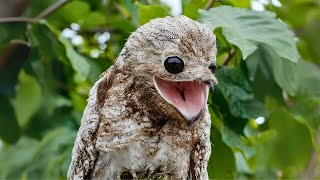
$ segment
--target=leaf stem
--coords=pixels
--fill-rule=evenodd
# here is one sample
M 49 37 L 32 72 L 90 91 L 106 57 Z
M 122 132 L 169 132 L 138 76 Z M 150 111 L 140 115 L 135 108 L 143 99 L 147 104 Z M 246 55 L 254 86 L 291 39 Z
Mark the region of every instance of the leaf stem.
M 209 10 L 216 1 L 217 0 L 209 0 L 205 7 L 205 10 Z
M 229 52 L 227 57 L 223 60 L 222 65 L 222 66 L 226 66 L 233 57 L 234 57 L 235 53 L 235 49 L 232 48 Z

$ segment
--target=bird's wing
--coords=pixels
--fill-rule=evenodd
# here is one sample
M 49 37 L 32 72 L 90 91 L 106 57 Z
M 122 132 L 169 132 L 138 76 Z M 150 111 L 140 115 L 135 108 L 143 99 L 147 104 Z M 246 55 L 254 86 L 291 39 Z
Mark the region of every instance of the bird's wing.
M 74 145 L 72 152 L 72 157 L 67 176 L 69 180 L 70 179 L 86 179 L 89 171 L 94 167 L 95 160 L 96 156 L 95 144 L 96 134 L 100 121 L 100 110 L 99 103 L 97 97 L 98 92 L 99 88 L 100 81 L 108 82 L 108 79 L 104 78 L 111 78 L 109 76 L 112 69 L 111 67 L 106 73 L 102 75 L 102 77 L 98 80 L 90 91 L 89 97 L 87 101 L 87 105 L 83 114 L 81 121 L 81 125 L 78 132 Z

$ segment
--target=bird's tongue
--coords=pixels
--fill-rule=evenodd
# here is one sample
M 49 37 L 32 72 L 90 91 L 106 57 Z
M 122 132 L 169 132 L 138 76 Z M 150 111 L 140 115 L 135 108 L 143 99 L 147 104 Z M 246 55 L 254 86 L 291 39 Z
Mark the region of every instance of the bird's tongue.
M 181 82 L 173 81 L 167 81 L 160 78 L 154 76 L 154 83 L 156 88 L 160 94 L 167 102 L 171 104 L 189 121 L 193 121 L 198 118 L 203 108 L 206 103 L 208 92 L 207 87 L 204 83 L 200 83 L 189 81 L 179 81 Z

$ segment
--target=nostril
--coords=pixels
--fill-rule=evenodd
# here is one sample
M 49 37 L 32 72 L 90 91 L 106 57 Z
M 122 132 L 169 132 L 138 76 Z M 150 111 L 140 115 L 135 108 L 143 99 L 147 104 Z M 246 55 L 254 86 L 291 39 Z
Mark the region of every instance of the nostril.
M 215 63 L 211 63 L 209 67 L 209 69 L 213 72 L 211 73 L 215 73 L 216 68 L 217 68 Z

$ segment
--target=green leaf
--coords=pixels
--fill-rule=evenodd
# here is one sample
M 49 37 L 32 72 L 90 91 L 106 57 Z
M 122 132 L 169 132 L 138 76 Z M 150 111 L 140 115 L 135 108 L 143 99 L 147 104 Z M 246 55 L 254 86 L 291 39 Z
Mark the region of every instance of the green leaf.
M 137 27 L 139 26 L 139 7 L 132 1 L 125 0 L 121 0 L 121 1 L 129 12 L 130 13 L 130 17 L 134 25 Z
M 17 91 L 16 96 L 12 101 L 12 102 L 18 122 L 20 127 L 24 128 L 32 117 L 39 109 L 41 104 L 42 98 L 42 94 L 40 85 L 37 82 L 34 77 L 31 76 L 27 74 L 22 70 L 19 75 L 18 80 L 19 78 L 19 82 Z
M 22 137 L 16 144 L 4 149 L 0 152 L 0 179 L 8 179 L 9 177 L 13 179 L 20 179 L 21 177 L 20 175 L 24 166 L 28 163 L 30 163 L 33 158 L 32 155 L 37 145 L 37 141 L 30 138 L 24 137 Z
M 208 22 L 212 23 L 213 30 L 218 27 L 222 27 L 223 33 L 228 41 L 233 44 L 239 47 L 242 53 L 244 60 L 257 49 L 259 44 L 264 43 L 268 45 L 281 57 L 292 61 L 297 62 L 299 58 L 299 53 L 298 53 L 294 39 L 293 33 L 289 30 L 285 24 L 281 22 L 276 18 L 275 14 L 267 11 L 263 12 L 257 12 L 252 10 L 235 8 L 228 6 L 220 6 L 215 8 L 208 11 L 199 10 L 201 16 L 200 17 L 200 22 Z
M 26 24 L 22 23 L 15 23 L 5 24 L 1 23 L 0 26 L 0 35 L 1 33 L 0 40 L 0 48 L 11 40 L 14 39 L 20 39 L 24 37 L 26 29 Z
M 76 52 L 73 46 L 69 40 L 65 39 L 62 37 L 59 38 L 59 39 L 65 46 L 66 50 L 66 54 L 72 65 L 73 69 L 77 72 L 79 76 L 81 81 L 85 80 L 88 76 L 90 71 L 90 66 L 85 57 Z
M 93 12 L 89 14 L 85 17 L 81 19 L 83 20 L 80 22 L 79 23 L 83 29 L 95 28 L 101 26 L 105 25 L 107 21 L 106 17 L 103 13 L 99 12 Z
M 223 142 L 233 149 L 234 151 L 239 150 L 243 153 L 246 158 L 251 158 L 256 152 L 254 147 L 250 146 L 250 145 L 245 137 L 242 137 L 237 134 L 227 127 L 224 127 L 223 131 L 221 133 Z
M 139 21 L 140 25 L 142 25 L 148 22 L 152 19 L 160 17 L 164 17 L 170 15 L 170 9 L 167 7 L 163 5 L 143 5 L 137 2 L 136 3 L 139 8 Z
M 272 128 L 274 132 L 274 136 L 263 142 L 261 146 L 258 147 L 257 156 L 258 154 L 258 164 L 261 166 L 270 166 L 274 168 L 278 168 L 283 169 L 292 168 L 295 170 L 301 170 L 305 169 L 309 162 L 311 157 L 312 149 L 312 139 L 308 127 L 304 124 L 298 121 L 284 109 L 274 104 L 269 101 L 268 105 L 274 110 L 270 116 L 267 120 L 271 130 Z
M 251 6 L 250 0 L 240 0 L 242 1 L 236 0 L 223 0 L 224 5 L 226 3 L 231 3 L 233 6 L 243 8 L 250 8 Z
M 297 74 L 298 74 L 298 82 L 297 82 L 299 89 L 298 87 L 299 94 L 307 94 L 311 95 L 311 96 L 319 99 L 320 97 L 320 68 L 314 64 L 313 63 L 301 60 L 300 60 L 296 67 L 296 72 L 294 68 L 293 72 Z
M 249 77 L 250 76 L 252 80 L 256 70 L 259 69 L 264 76 L 270 79 L 274 79 L 279 86 L 284 90 L 291 95 L 295 95 L 298 90 L 298 85 L 297 83 L 299 75 L 295 72 L 296 67 L 298 67 L 298 64 L 285 60 L 277 55 L 275 51 L 270 47 L 266 45 L 261 45 L 255 53 L 248 57 L 246 61 L 249 73 Z
M 73 1 L 69 3 L 68 3 L 56 12 L 58 16 L 64 18 L 68 23 L 77 22 L 85 18 L 90 12 L 90 7 L 88 3 L 84 1 Z
M 46 134 L 44 138 L 39 142 L 35 140 L 25 137 L 21 138 L 17 144 L 6 148 L 0 153 L 0 179 L 10 179 L 19 179 L 23 177 L 27 179 L 49 179 L 65 179 L 71 158 L 71 152 L 76 134 L 76 132 L 66 128 L 58 128 L 53 130 Z
M 66 57 L 66 53 L 65 49 L 62 44 L 58 41 L 58 39 L 45 22 L 43 23 L 45 24 L 33 24 L 29 32 L 30 32 L 30 36 L 32 43 L 32 47 L 37 48 L 43 57 L 48 57 L 55 60 L 59 60 L 64 63 L 68 65 L 68 58 Z
M 36 78 L 41 87 L 43 97 L 44 97 L 40 112 L 46 114 L 50 115 L 50 116 L 54 114 L 55 109 L 59 108 L 63 106 L 70 106 L 71 102 L 60 94 L 59 93 L 59 85 L 66 83 L 58 80 L 57 74 L 63 75 L 62 65 L 59 61 L 55 61 L 49 57 L 46 57 L 39 53 L 41 50 L 37 48 L 32 48 L 29 56 L 27 62 L 25 69 Z M 69 72 L 75 72 L 69 67 L 68 65 Z M 45 123 L 46 119 L 43 119 L 41 121 Z M 71 79 L 73 77 L 68 77 Z
M 13 143 L 17 141 L 20 135 L 20 128 L 15 115 L 14 110 L 11 104 L 7 98 L 0 96 L 0 139 L 8 143 Z M 0 174 L 0 179 L 1 177 L 1 172 Z M 0 150 L 1 152 L 1 148 Z
M 208 166 L 208 170 L 209 178 L 212 179 L 234 179 L 236 174 L 236 170 L 235 159 L 234 155 L 232 151 L 222 140 L 221 134 L 220 133 L 216 128 L 212 127 L 211 130 L 211 141 L 213 146 L 212 147 L 212 151 Z
M 34 163 L 30 162 L 25 168 L 23 173 L 27 174 L 30 179 L 39 178 L 55 178 L 53 179 L 61 178 L 65 179 L 71 158 L 71 153 L 75 137 L 76 137 L 76 132 L 66 128 L 59 128 L 53 130 L 46 134 L 46 135 L 42 140 L 36 147 L 32 154 L 34 155 L 34 159 L 39 159 Z
M 183 0 L 182 2 L 183 14 L 188 17 L 192 19 L 196 19 L 200 16 L 199 15 L 198 9 L 203 8 L 201 9 L 205 8 L 206 4 L 207 4 L 208 0 L 200 0 L 202 1 L 196 0 Z
M 320 123 L 320 110 L 319 112 L 320 106 L 320 99 L 316 99 L 312 97 L 304 95 L 297 97 L 295 97 L 292 99 L 295 103 L 290 108 L 290 112 L 296 117 L 294 118 L 300 119 L 304 121 L 311 127 L 315 129 L 316 129 L 319 127 Z
M 283 58 L 279 57 L 273 49 L 267 45 L 261 45 L 256 52 L 255 52 L 246 59 L 246 63 L 247 65 L 250 78 L 251 80 L 256 74 L 257 70 L 270 80 L 270 79 L 274 79 L 278 85 L 290 95 L 294 96 L 298 94 L 308 94 L 316 98 L 320 98 L 320 90 L 319 92 L 320 84 L 320 69 L 312 63 L 301 60 L 297 63 L 286 61 Z
M 267 113 L 262 103 L 255 99 L 248 81 L 239 69 L 231 68 L 227 67 L 220 70 L 218 70 L 216 75 L 219 80 L 218 86 L 221 90 L 224 97 L 227 101 L 230 111 L 233 115 L 237 117 L 248 118 L 256 118 L 262 116 L 267 116 Z

